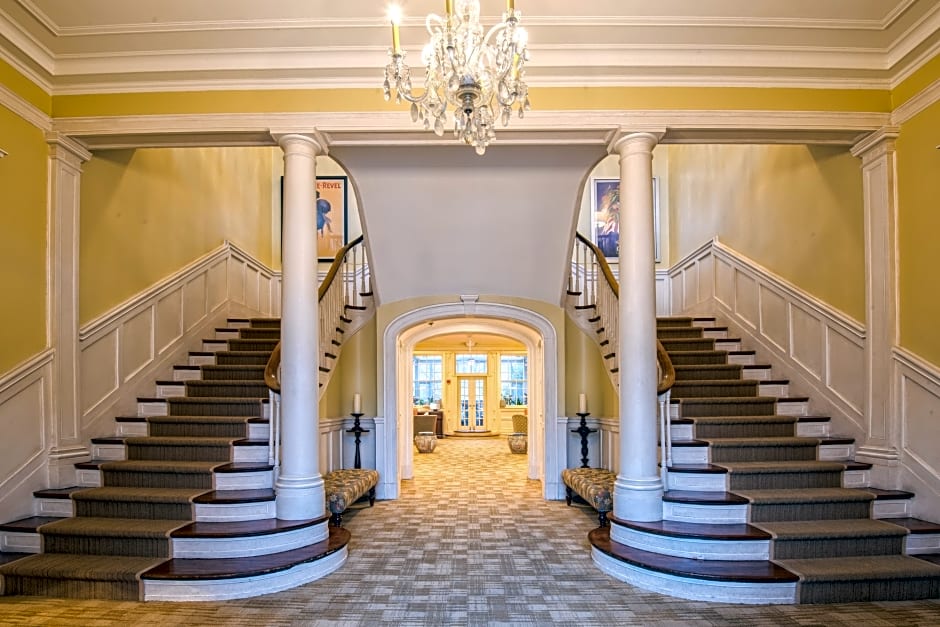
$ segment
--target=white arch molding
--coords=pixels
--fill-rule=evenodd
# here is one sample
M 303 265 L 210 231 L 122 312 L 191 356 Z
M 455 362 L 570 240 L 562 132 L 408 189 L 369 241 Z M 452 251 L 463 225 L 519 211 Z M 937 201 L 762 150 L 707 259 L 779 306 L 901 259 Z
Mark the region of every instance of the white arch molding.
M 389 324 L 383 335 L 384 392 L 384 434 L 377 433 L 376 465 L 382 479 L 376 495 L 380 498 L 399 498 L 401 479 L 412 477 L 414 451 L 410 436 L 413 428 L 412 393 L 409 387 L 414 346 L 423 339 L 444 333 L 464 332 L 475 333 L 492 333 L 510 337 L 525 345 L 530 359 L 528 477 L 542 481 L 544 498 L 557 500 L 564 497 L 559 475 L 566 462 L 566 421 L 558 419 L 558 343 L 555 327 L 540 314 L 524 308 L 505 304 L 464 301 L 460 303 L 448 303 L 422 307 L 403 314 Z

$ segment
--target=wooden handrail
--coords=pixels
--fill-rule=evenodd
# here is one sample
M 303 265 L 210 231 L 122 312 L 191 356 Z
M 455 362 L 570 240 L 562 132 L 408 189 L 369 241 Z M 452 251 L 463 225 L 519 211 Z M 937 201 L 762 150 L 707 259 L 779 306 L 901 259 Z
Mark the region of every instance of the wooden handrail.
M 318 288 L 318 301 L 322 301 L 332 283 L 338 273 L 344 259 L 349 250 L 363 241 L 363 235 L 361 235 L 351 241 L 337 252 L 331 265 L 323 281 Z M 280 393 L 280 383 L 278 373 L 281 360 L 281 341 L 279 341 L 272 353 L 266 366 L 264 374 L 264 381 L 272 391 Z
M 675 382 L 675 369 L 668 354 L 659 340 L 656 339 L 656 354 L 661 373 L 657 386 L 657 394 L 662 394 L 671 389 Z M 606 260 L 604 253 L 592 242 L 580 233 L 576 233 L 576 239 L 586 246 L 592 251 L 600 269 L 614 295 L 619 299 L 619 284 Z

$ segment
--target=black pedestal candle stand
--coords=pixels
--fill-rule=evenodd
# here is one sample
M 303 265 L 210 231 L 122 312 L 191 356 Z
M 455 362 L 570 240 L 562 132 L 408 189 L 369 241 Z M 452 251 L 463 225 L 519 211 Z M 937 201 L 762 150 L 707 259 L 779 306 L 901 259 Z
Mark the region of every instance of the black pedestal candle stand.
M 360 452 L 361 434 L 370 432 L 370 430 L 362 428 L 360 424 L 360 419 L 364 414 L 355 412 L 351 414 L 354 418 L 354 426 L 351 428 L 346 430 L 346 433 L 353 433 L 355 436 L 355 448 L 354 469 L 361 469 L 361 459 Z
M 588 412 L 583 413 L 579 412 L 577 414 L 580 418 L 580 426 L 576 429 L 572 429 L 571 432 L 579 434 L 581 439 L 582 468 L 589 468 L 588 457 L 588 435 L 597 431 L 597 429 L 589 428 L 586 424 L 586 417 L 591 414 Z

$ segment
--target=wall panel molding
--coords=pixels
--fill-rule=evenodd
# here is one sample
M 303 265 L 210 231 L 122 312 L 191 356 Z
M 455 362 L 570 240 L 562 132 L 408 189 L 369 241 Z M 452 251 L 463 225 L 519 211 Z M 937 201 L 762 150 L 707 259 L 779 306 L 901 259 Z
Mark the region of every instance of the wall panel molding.
M 185 363 L 188 351 L 197 349 L 203 337 L 214 337 L 214 328 L 224 325 L 228 316 L 279 316 L 280 304 L 273 299 L 279 292 L 279 275 L 229 241 L 222 245 L 80 328 L 82 423 L 84 438 L 108 434 L 113 428 L 109 420 L 119 413 L 134 412 L 137 396 L 153 396 L 156 378 L 167 377 L 172 365 Z
M 901 434 L 901 465 L 905 472 L 901 473 L 901 488 L 915 492 L 918 496 L 914 501 L 914 516 L 931 520 L 940 520 L 940 428 L 940 369 L 902 348 L 896 347 L 893 352 L 893 388 L 893 412 L 900 418 Z
M 673 312 L 679 314 L 718 314 L 735 335 L 743 336 L 745 345 L 758 351 L 759 358 L 772 359 L 779 375 L 791 378 L 791 390 L 812 396 L 816 411 L 825 411 L 843 419 L 842 431 L 859 437 L 863 432 L 864 391 L 855 383 L 863 377 L 865 326 L 721 243 L 717 238 L 700 247 L 679 261 L 670 272 Z
M 0 422 L 3 426 L 3 437 L 0 441 L 0 520 L 5 521 L 32 515 L 32 491 L 46 487 L 47 476 L 46 455 L 53 424 L 51 391 L 52 387 L 52 363 L 55 352 L 51 349 L 47 349 L 0 377 Z

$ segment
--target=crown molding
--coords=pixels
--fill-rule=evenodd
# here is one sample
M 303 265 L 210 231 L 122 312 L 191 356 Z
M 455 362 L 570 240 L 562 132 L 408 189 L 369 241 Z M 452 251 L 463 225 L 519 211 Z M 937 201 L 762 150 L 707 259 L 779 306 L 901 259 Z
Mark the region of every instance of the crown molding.
M 664 143 L 752 143 L 756 142 L 854 145 L 862 137 L 889 124 L 887 113 L 674 110 L 635 111 L 535 111 L 500 132 L 499 143 L 510 145 L 607 145 L 611 132 L 656 128 L 665 130 Z M 210 114 L 60 118 L 54 121 L 55 130 L 79 140 L 91 150 L 163 146 L 274 146 L 273 133 L 318 129 L 328 146 L 451 145 L 458 141 L 450 137 L 440 138 L 412 123 L 404 111 L 256 114 Z
M 39 129 L 47 132 L 51 130 L 53 125 L 51 117 L 46 114 L 13 91 L 5 85 L 0 82 L 0 104 L 8 109 L 23 119 Z
M 55 75 L 55 55 L 28 31 L 0 8 L 0 36 L 5 38 L 31 60 L 51 75 Z
M 899 63 L 919 46 L 940 31 L 940 2 L 934 8 L 899 36 L 888 48 L 885 54 L 888 68 L 892 68 Z M 912 63 L 905 67 L 902 71 L 895 73 L 895 80 L 899 82 L 904 79 L 899 76 L 915 71 L 909 67 Z M 936 52 L 936 44 L 931 49 Z M 924 57 L 923 53 L 919 58 Z
M 940 100 L 940 79 L 937 79 L 927 87 L 917 94 L 893 110 L 891 117 L 891 125 L 902 125 L 920 113 Z

